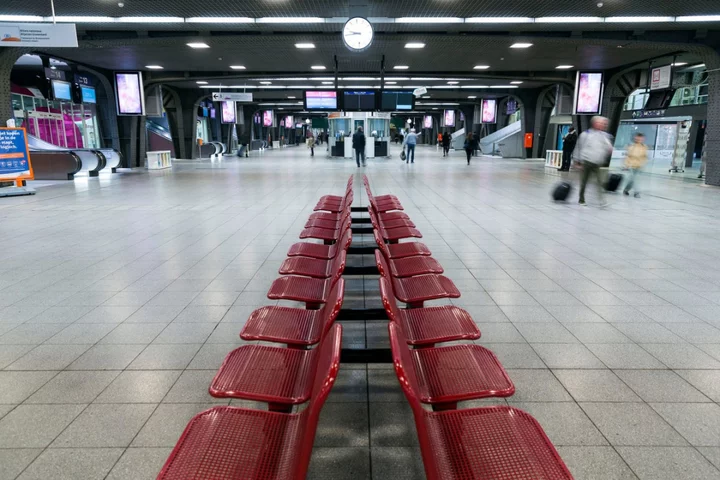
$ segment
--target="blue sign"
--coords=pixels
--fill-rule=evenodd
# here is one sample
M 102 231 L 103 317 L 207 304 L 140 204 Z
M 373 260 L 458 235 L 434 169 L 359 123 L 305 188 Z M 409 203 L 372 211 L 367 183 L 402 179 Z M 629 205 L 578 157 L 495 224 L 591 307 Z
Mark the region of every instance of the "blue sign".
M 89 76 L 81 75 L 76 73 L 74 76 L 75 83 L 79 85 L 89 86 L 93 84 L 92 83 Z
M 85 103 L 97 103 L 96 96 L 96 92 L 93 87 L 81 86 L 82 102 Z
M 18 128 L 0 128 L 0 179 L 15 178 L 30 174 L 30 162 L 24 129 Z

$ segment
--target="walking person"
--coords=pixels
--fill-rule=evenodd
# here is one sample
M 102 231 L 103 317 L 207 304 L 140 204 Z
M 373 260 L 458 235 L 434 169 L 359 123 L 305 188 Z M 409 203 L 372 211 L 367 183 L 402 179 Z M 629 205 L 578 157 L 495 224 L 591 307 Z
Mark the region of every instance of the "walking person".
M 466 153 L 467 159 L 467 165 L 470 165 L 471 158 L 473 154 L 479 147 L 478 142 L 474 137 L 471 131 L 467 136 L 464 145 L 464 149 Z
M 417 143 L 417 135 L 415 130 L 416 129 L 412 128 L 405 138 L 404 143 L 407 147 L 406 163 L 414 163 L 415 152 L 415 148 Z
M 607 205 L 603 195 L 604 188 L 601 168 L 608 164 L 612 154 L 613 146 L 612 138 L 606 131 L 608 127 L 608 119 L 601 116 L 594 116 L 591 121 L 591 128 L 579 136 L 577 144 L 577 150 L 576 157 L 577 161 L 581 162 L 583 168 L 579 196 L 579 205 L 586 205 L 585 198 L 585 192 L 590 176 L 595 176 L 597 183 L 598 198 L 602 207 Z
M 314 156 L 314 149 L 315 139 L 312 130 L 308 128 L 307 131 L 306 143 L 308 148 L 310 148 L 311 152 L 311 156 Z
M 451 136 L 448 132 L 444 132 L 442 136 L 443 157 L 444 156 L 445 157 L 449 155 L 450 144 L 451 140 Z
M 362 161 L 362 166 L 366 166 L 365 150 L 366 144 L 366 138 L 363 132 L 363 129 L 360 125 L 352 138 L 352 144 L 354 151 L 355 149 L 357 167 L 359 168 L 361 165 L 361 159 Z
M 634 189 L 634 197 L 638 198 L 640 195 L 637 186 L 637 176 L 640 172 L 647 162 L 647 157 L 648 147 L 644 144 L 645 136 L 641 133 L 637 133 L 634 137 L 634 143 L 627 147 L 627 155 L 625 161 L 625 167 L 627 167 L 629 171 L 629 178 L 623 192 L 625 195 L 629 195 L 630 191 Z
M 562 157 L 562 166 L 557 170 L 562 171 L 568 171 L 570 170 L 572 155 L 577 143 L 578 137 L 577 133 L 574 127 L 570 127 L 569 131 L 566 135 L 563 140 Z

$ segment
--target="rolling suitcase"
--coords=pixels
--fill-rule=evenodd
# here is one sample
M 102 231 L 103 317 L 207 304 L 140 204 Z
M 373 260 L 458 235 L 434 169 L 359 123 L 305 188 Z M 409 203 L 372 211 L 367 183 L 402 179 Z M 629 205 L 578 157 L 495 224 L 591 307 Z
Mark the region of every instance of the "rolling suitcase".
M 622 181 L 623 177 L 621 174 L 613 173 L 609 174 L 605 188 L 608 192 L 615 192 L 619 187 Z
M 556 201 L 565 201 L 569 195 L 572 190 L 572 185 L 567 182 L 559 182 L 554 188 L 552 192 L 552 198 Z

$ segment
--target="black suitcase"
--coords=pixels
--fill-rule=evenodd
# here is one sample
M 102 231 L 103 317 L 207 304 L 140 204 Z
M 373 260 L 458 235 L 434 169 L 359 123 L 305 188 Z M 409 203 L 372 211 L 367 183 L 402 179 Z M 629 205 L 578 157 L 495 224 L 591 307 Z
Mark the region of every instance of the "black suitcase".
M 567 182 L 561 182 L 555 186 L 552 192 L 552 198 L 556 201 L 565 201 L 569 195 L 572 190 L 572 185 Z
M 611 192 L 615 192 L 619 187 L 624 177 L 620 174 L 614 173 L 608 176 L 607 182 L 605 187 L 607 191 Z

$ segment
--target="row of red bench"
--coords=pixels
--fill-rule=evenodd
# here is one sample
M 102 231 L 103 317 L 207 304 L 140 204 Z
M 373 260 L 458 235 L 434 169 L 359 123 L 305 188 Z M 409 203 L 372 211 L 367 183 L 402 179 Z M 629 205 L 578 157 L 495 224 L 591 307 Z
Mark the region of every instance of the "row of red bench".
M 455 344 L 451 346 L 434 346 L 439 343 L 478 339 L 481 334 L 468 312 L 452 304 L 422 308 L 425 301 L 444 298 L 458 298 L 460 293 L 452 281 L 442 275 L 442 266 L 430 256 L 429 248 L 419 243 L 387 243 L 422 236 L 408 216 L 400 211 L 403 207 L 395 197 L 373 197 L 366 176 L 364 182 L 370 202 L 369 210 L 378 248 L 375 254 L 380 275 L 380 293 L 389 318 L 389 336 L 396 374 L 413 411 L 426 474 L 429 480 L 515 480 L 572 479 L 570 473 L 538 422 L 523 410 L 505 406 L 458 409 L 458 402 L 493 397 L 507 397 L 514 393 L 515 387 L 497 358 L 490 350 L 476 344 Z M 408 308 L 398 308 L 397 300 L 406 303 Z M 423 404 L 430 405 L 431 410 L 423 408 Z
M 345 287 L 341 276 L 345 266 L 347 250 L 351 243 L 350 215 L 353 197 L 351 176 L 344 197 L 323 197 L 315 208 L 326 212 L 313 214 L 300 237 L 324 240 L 324 244 L 300 243 L 293 245 L 280 269 L 281 277 L 274 281 L 268 293 L 268 298 L 306 302 L 306 309 L 278 306 L 262 307 L 251 314 L 240 336 L 244 339 L 286 344 L 288 348 L 263 345 L 244 345 L 229 353 L 209 387 L 210 395 L 219 398 L 234 398 L 268 403 L 268 410 L 221 406 L 197 414 L 189 423 L 157 478 L 165 480 L 217 480 L 304 479 L 307 472 L 320 411 L 337 377 L 340 358 L 342 327 L 334 323 L 342 306 Z

